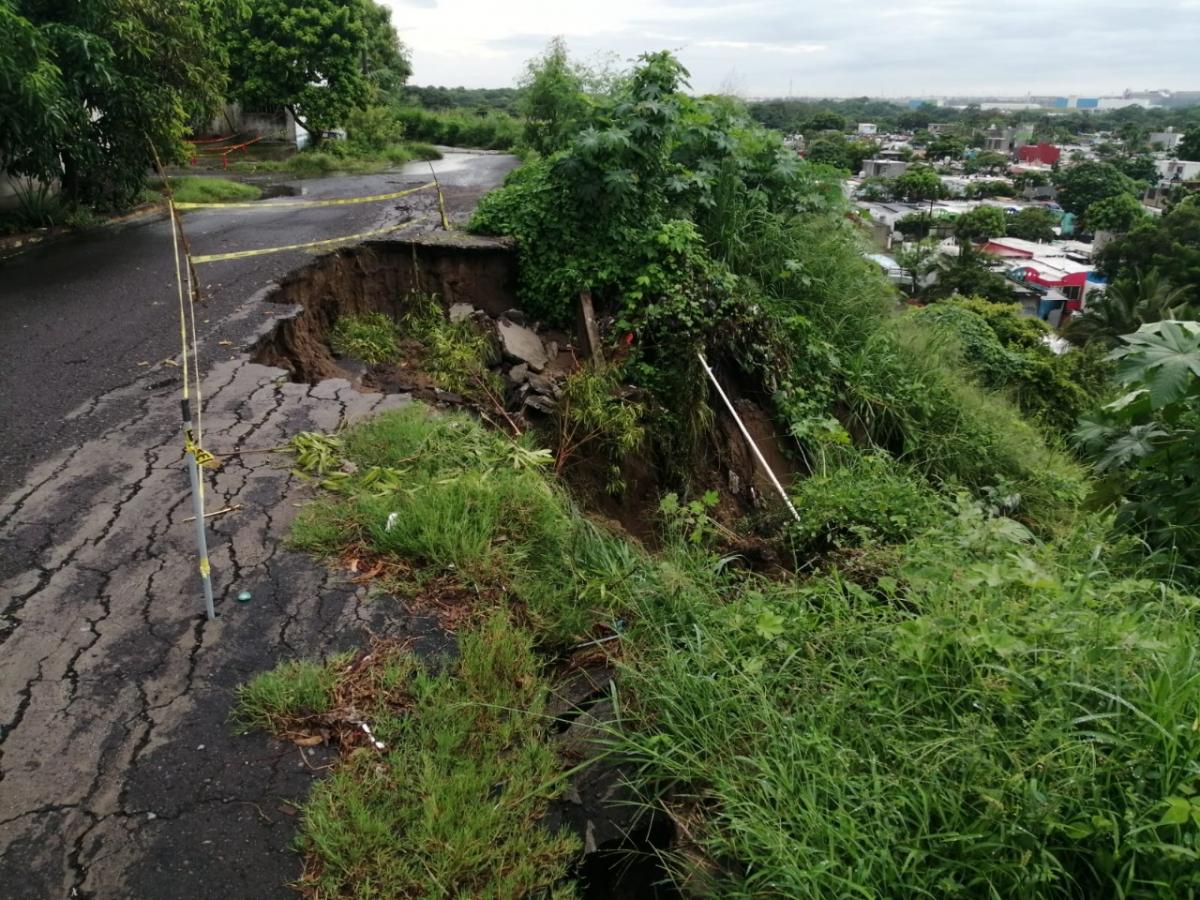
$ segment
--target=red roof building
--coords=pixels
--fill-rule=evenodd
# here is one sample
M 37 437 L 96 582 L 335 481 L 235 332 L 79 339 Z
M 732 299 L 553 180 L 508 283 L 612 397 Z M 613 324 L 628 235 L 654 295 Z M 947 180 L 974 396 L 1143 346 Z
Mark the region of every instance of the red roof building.
M 1061 149 L 1051 144 L 1044 142 L 1021 146 L 1017 149 L 1018 157 L 1022 163 L 1038 163 L 1049 166 L 1058 163 L 1061 157 Z

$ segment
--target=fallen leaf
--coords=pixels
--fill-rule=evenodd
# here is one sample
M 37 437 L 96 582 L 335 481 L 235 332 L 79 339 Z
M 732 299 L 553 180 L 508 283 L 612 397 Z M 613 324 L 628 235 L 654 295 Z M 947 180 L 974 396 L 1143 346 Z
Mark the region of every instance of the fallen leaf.
M 310 747 L 318 745 L 323 742 L 323 737 L 319 734 L 300 737 L 292 738 L 294 744 L 301 747 Z

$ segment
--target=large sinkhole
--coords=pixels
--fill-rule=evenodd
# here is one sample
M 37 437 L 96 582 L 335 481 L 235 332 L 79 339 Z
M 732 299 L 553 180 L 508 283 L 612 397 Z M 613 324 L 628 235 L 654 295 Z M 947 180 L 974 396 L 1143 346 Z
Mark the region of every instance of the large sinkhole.
M 294 307 L 253 347 L 253 361 L 285 370 L 293 381 L 315 383 L 331 378 L 344 378 L 363 390 L 411 393 L 414 397 L 448 405 L 465 404 L 498 426 L 518 420 L 526 429 L 550 422 L 563 379 L 580 367 L 577 335 L 543 328 L 527 319 L 516 306 L 517 258 L 509 241 L 452 233 L 434 233 L 411 240 L 370 242 L 322 257 L 288 277 L 266 299 Z M 571 777 L 567 796 L 551 804 L 545 827 L 574 831 L 585 849 L 573 873 L 583 896 L 595 900 L 667 900 L 680 895 L 670 887 L 662 856 L 674 844 L 674 827 L 662 814 L 651 815 L 631 802 L 622 768 L 600 760 Z M 491 410 L 484 399 L 460 397 L 405 366 L 422 357 L 422 347 L 401 345 L 399 363 L 369 363 L 335 351 L 331 338 L 340 319 L 380 313 L 393 323 L 403 323 L 421 302 L 436 302 L 448 322 L 461 318 L 493 344 L 486 368 L 495 390 L 486 395 L 496 406 Z M 594 718 L 604 719 L 603 693 L 584 692 L 556 712 L 558 739 L 588 747 Z M 661 488 L 649 474 L 640 485 L 630 475 L 631 488 L 610 513 L 631 533 L 652 517 L 628 495 L 642 494 L 654 504 Z
M 353 377 L 354 360 L 336 360 L 328 338 L 340 316 L 381 313 L 396 321 L 404 315 L 411 297 L 422 294 L 435 294 L 447 308 L 465 303 L 495 318 L 516 306 L 516 259 L 510 245 L 504 240 L 438 233 L 409 241 L 384 241 L 368 243 L 322 257 L 285 279 L 267 299 L 271 302 L 296 306 L 295 314 L 283 320 L 253 348 L 253 361 L 285 369 L 295 381 L 314 383 L 331 377 Z

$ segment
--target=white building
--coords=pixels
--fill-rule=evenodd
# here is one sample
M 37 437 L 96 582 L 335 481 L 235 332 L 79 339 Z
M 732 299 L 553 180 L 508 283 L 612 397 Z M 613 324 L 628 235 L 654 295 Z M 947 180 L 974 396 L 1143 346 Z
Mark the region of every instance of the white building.
M 872 123 L 859 123 L 857 127 L 857 131 L 858 135 L 869 136 L 877 134 L 877 125 Z
M 1148 135 L 1148 141 L 1151 146 L 1160 150 L 1169 151 L 1175 148 L 1179 144 L 1183 137 L 1183 133 L 1175 131 L 1173 127 L 1169 127 L 1165 132 L 1153 132 Z

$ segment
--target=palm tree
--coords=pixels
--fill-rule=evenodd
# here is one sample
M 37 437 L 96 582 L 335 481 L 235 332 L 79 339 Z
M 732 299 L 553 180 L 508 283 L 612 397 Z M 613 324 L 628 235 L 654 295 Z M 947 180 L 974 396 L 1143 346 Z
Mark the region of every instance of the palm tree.
M 1188 304 L 1186 289 L 1173 287 L 1155 268 L 1143 273 L 1135 269 L 1131 275 L 1115 279 L 1101 299 L 1093 301 L 1083 314 L 1072 319 L 1064 333 L 1067 339 L 1080 346 L 1099 340 L 1107 346 L 1116 346 L 1119 336 L 1135 332 L 1141 325 L 1168 319 L 1194 318 L 1197 311 Z

